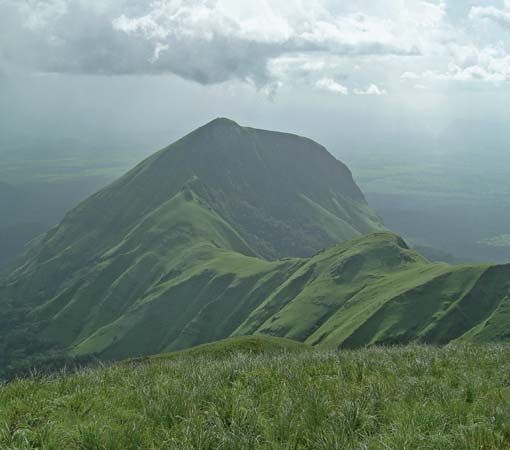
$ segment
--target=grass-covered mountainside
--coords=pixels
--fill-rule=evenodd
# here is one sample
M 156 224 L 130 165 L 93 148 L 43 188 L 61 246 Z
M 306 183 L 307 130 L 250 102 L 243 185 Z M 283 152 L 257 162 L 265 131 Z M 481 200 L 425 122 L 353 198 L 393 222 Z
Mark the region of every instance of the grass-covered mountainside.
M 510 392 L 509 387 L 510 347 L 498 345 L 477 346 L 455 345 L 438 348 L 416 346 L 368 349 L 336 352 L 313 350 L 273 338 L 248 338 L 214 344 L 168 356 L 85 370 L 69 376 L 37 377 L 0 386 L 0 448 L 68 449 L 72 448 L 125 450 L 158 448 L 173 449 L 397 449 L 510 449 Z
M 316 345 L 321 344 L 333 347 L 355 347 L 371 344 L 394 344 L 415 341 L 444 344 L 456 339 L 468 338 L 481 341 L 504 340 L 510 339 L 508 308 L 510 304 L 510 266 L 453 266 L 442 263 L 431 263 L 407 246 L 402 239 L 392 233 L 377 233 L 334 246 L 308 260 L 260 305 L 233 334 L 264 334 L 282 336 Z
M 193 358 L 203 357 L 212 358 L 225 358 L 240 353 L 248 354 L 252 356 L 277 354 L 286 353 L 301 353 L 307 351 L 311 351 L 313 347 L 300 342 L 282 338 L 267 336 L 238 336 L 196 346 L 183 350 L 155 355 L 136 359 L 127 360 L 128 363 L 133 362 L 149 362 L 164 359 L 181 359 L 186 357 Z
M 7 275 L 0 289 L 1 312 L 0 317 L 0 367 L 32 354 L 49 352 L 57 347 L 76 357 L 94 353 L 102 358 L 114 359 L 168 352 L 232 336 L 256 334 L 285 337 L 315 345 L 353 347 L 369 344 L 419 342 L 445 343 L 455 339 L 508 340 L 510 266 L 453 266 L 431 263 L 409 248 L 403 240 L 387 231 L 368 207 L 349 170 L 319 145 L 307 139 L 291 135 L 241 127 L 228 119 L 217 119 L 149 158 L 109 187 L 92 196 L 67 215 L 63 222 L 33 246 L 20 265 Z
M 368 207 L 349 170 L 319 145 L 307 139 L 287 134 L 243 128 L 228 119 L 217 119 L 152 156 L 116 182 L 83 202 L 40 242 L 34 246 L 17 268 L 9 274 L 0 291 L 4 320 L 23 329 L 23 318 L 27 318 L 42 341 L 74 348 L 76 352 L 98 351 L 111 356 L 131 356 L 228 336 L 242 320 L 303 263 L 299 258 L 280 261 L 275 258 L 309 256 L 332 243 L 382 229 L 381 221 Z M 193 329 L 193 320 L 208 321 L 209 309 L 215 313 L 205 335 Z M 16 321 L 9 318 L 15 309 Z

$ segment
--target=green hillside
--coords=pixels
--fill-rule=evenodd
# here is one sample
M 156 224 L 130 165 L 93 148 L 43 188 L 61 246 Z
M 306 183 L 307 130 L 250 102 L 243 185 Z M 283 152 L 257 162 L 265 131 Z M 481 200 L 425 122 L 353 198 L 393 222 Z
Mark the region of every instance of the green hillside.
M 510 283 L 510 266 L 452 266 L 441 263 L 431 263 L 409 248 L 401 238 L 390 233 L 378 233 L 337 245 L 310 259 L 303 265 L 253 312 L 234 334 L 261 334 L 282 336 L 315 345 L 355 347 L 371 344 L 391 344 L 415 341 L 441 344 L 468 337 L 479 339 L 492 333 L 494 340 L 508 340 L 510 336 L 500 324 L 507 319 L 505 305 L 509 301 Z M 473 334 L 473 327 L 482 327 L 485 332 Z M 498 332 L 491 330 L 499 325 Z
M 37 336 L 38 349 L 72 349 L 72 354 L 97 353 L 104 357 L 127 357 L 178 349 L 227 336 L 240 326 L 246 317 L 305 262 L 301 257 L 309 256 L 332 243 L 384 228 L 379 219 L 368 207 L 349 170 L 319 145 L 303 137 L 241 127 L 228 119 L 217 119 L 150 157 L 110 186 L 89 198 L 68 214 L 61 224 L 32 246 L 21 262 L 5 279 L 0 288 L 0 322 L 10 324 L 0 331 L 5 350 L 0 351 L 0 360 L 9 361 L 34 352 L 27 349 L 26 335 Z
M 209 358 L 224 358 L 241 353 L 248 354 L 252 356 L 261 355 L 267 355 L 287 353 L 299 353 L 312 350 L 312 347 L 300 342 L 282 338 L 266 336 L 238 336 L 240 337 L 229 338 L 213 342 L 192 347 L 188 349 L 141 358 L 140 360 L 130 360 L 127 362 L 146 361 L 151 361 L 169 359 L 180 359 L 185 357 L 194 358 L 200 357 Z
M 439 348 L 416 346 L 377 348 L 335 352 L 321 350 L 303 351 L 286 341 L 263 338 L 245 338 L 206 346 L 165 357 L 126 362 L 104 367 L 91 368 L 72 374 L 16 380 L 0 388 L 0 449 L 96 449 L 127 450 L 159 448 L 180 450 L 211 449 L 373 449 L 498 450 L 510 448 L 510 392 L 509 387 L 510 347 L 502 345 L 451 345 Z
M 506 340 L 507 303 L 510 285 L 510 266 L 452 266 L 428 262 L 397 236 L 387 231 L 368 207 L 348 169 L 313 141 L 292 135 L 244 128 L 226 119 L 217 119 L 149 158 L 113 184 L 89 198 L 66 216 L 62 223 L 34 245 L 0 286 L 0 368 L 34 354 L 61 351 L 73 356 L 95 354 L 108 360 L 170 352 L 232 336 L 255 335 L 277 336 L 333 348 L 408 342 L 446 343 L 456 339 Z

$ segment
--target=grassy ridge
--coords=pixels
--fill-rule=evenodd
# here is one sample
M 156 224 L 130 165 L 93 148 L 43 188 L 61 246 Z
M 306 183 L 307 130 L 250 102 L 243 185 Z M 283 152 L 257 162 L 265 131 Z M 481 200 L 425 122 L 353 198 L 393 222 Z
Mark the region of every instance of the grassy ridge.
M 44 348 L 55 346 L 75 354 L 96 353 L 106 358 L 121 358 L 174 350 L 229 336 L 261 302 L 304 262 L 297 257 L 313 255 L 324 246 L 368 232 L 385 229 L 380 220 L 368 207 L 348 168 L 311 140 L 287 134 L 244 128 L 226 119 L 218 119 L 188 135 L 144 161 L 114 183 L 90 197 L 66 215 L 62 223 L 31 247 L 25 258 L 0 283 L 0 323 L 11 323 L 14 317 L 25 318 L 26 323 L 17 323 L 20 337 L 28 327 L 45 342 Z M 23 339 L 17 337 L 3 354 L 0 346 L 0 374 L 4 365 L 32 355 Z M 12 331 L 0 329 L 0 342 L 12 337 Z
M 36 378 L 13 382 L 0 388 L 0 448 L 49 448 L 126 449 L 147 448 L 192 449 L 342 449 L 347 448 L 394 449 L 510 449 L 510 347 L 499 345 L 477 346 L 456 345 L 440 348 L 413 346 L 336 352 L 320 351 L 285 351 L 286 343 L 276 344 L 282 351 L 259 352 L 245 351 L 247 342 L 232 341 L 214 345 L 192 354 L 153 359 L 142 364 L 134 362 L 86 370 L 68 377 Z M 275 343 L 262 340 L 256 346 L 275 350 Z
M 258 355 L 262 354 L 267 355 L 272 354 L 276 354 L 284 352 L 289 353 L 297 353 L 312 350 L 312 347 L 306 344 L 288 339 L 265 336 L 239 336 L 241 337 L 230 338 L 210 343 L 200 345 L 187 349 L 179 351 L 155 355 L 141 360 L 152 361 L 160 359 L 177 359 L 185 357 L 193 357 L 224 358 L 237 353 L 244 353 L 252 355 Z
M 83 202 L 57 227 L 32 246 L 25 259 L 0 284 L 0 334 L 0 376 L 4 367 L 21 359 L 30 360 L 36 347 L 38 353 L 63 351 L 73 356 L 94 355 L 104 359 L 121 359 L 179 350 L 229 337 L 254 334 L 283 337 L 329 348 L 353 348 L 368 344 L 445 343 L 455 340 L 508 341 L 510 266 L 454 266 L 431 263 L 410 248 L 400 237 L 388 232 L 369 209 L 349 170 L 319 145 L 302 137 L 245 128 L 223 118 L 208 124 L 147 159 L 117 181 Z M 41 338 L 41 345 L 34 345 L 27 335 Z
M 61 342 L 76 356 L 91 354 L 108 359 L 118 359 L 173 351 L 232 336 L 254 335 L 279 336 L 327 348 L 353 348 L 371 344 L 402 344 L 413 342 L 445 344 L 453 340 L 508 341 L 510 266 L 452 266 L 441 263 L 430 263 L 408 247 L 398 236 L 388 233 L 370 235 L 332 247 L 309 259 L 289 259 L 271 262 L 224 248 L 228 245 L 247 249 L 246 245 L 232 229 L 194 197 L 187 200 L 180 193 L 167 206 L 147 218 L 96 265 L 89 269 L 87 283 L 83 283 L 84 271 L 67 281 L 78 286 L 64 291 L 54 299 L 31 312 L 51 319 L 44 331 L 38 333 L 48 341 Z M 171 224 L 163 239 L 174 243 L 167 248 L 162 242 L 159 227 Z M 222 246 L 213 245 L 223 241 Z
M 415 341 L 426 343 L 444 344 L 457 339 L 468 339 L 482 341 L 500 341 L 510 339 L 505 327 L 508 322 L 507 303 L 510 290 L 510 266 L 452 266 L 442 263 L 431 263 L 408 247 L 402 239 L 392 233 L 377 233 L 334 246 L 310 259 L 253 311 L 234 334 L 259 334 L 280 336 L 326 347 L 358 347 L 370 344 L 403 344 Z

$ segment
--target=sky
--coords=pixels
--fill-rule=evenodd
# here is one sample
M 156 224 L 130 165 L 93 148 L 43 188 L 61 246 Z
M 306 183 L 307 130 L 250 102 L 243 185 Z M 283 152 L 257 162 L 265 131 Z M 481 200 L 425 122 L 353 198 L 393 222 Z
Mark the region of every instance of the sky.
M 509 119 L 510 82 L 510 0 L 152 0 L 0 0 L 0 152 L 13 151 L 63 139 L 77 139 L 85 145 L 100 146 L 104 152 L 117 148 L 148 153 L 217 116 L 227 116 L 243 124 L 293 132 L 317 139 L 340 157 L 347 146 L 394 146 L 396 142 L 407 142 L 410 151 L 422 151 L 413 144 L 423 135 L 436 135 L 455 122 L 503 122 Z

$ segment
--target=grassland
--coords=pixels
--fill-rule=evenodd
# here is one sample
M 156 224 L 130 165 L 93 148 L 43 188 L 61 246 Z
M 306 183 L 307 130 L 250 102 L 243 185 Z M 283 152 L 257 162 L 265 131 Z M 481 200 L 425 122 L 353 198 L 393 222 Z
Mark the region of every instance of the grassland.
M 222 342 L 175 354 L 84 370 L 71 376 L 35 377 L 10 383 L 0 388 L 0 448 L 80 449 L 355 449 L 510 449 L 510 347 L 502 345 L 452 345 L 441 348 L 418 346 L 368 349 L 336 352 L 312 350 L 304 345 L 277 339 L 257 338 L 242 338 Z
M 203 127 L 145 160 L 123 177 L 80 204 L 60 224 L 33 245 L 22 260 L 0 282 L 0 378 L 47 356 L 96 357 L 108 361 L 170 352 L 234 336 L 257 335 L 282 337 L 329 349 L 408 343 L 445 344 L 459 339 L 480 342 L 510 341 L 510 266 L 454 266 L 431 263 L 409 247 L 400 237 L 387 231 L 367 205 L 348 168 L 328 154 L 324 148 L 302 137 L 243 128 L 223 118 Z
M 62 222 L 34 244 L 0 282 L 0 323 L 13 324 L 14 317 L 26 319 L 27 324 L 20 323 L 13 344 L 5 344 L 13 335 L 11 325 L 0 331 L 0 375 L 4 367 L 33 356 L 27 349 L 25 335 L 28 327 L 46 343 L 37 348 L 53 347 L 79 355 L 93 353 L 107 359 L 119 359 L 181 349 L 227 337 L 275 290 L 305 261 L 299 257 L 311 255 L 333 243 L 385 228 L 368 206 L 347 167 L 335 159 L 320 145 L 302 137 L 245 128 L 225 119 L 218 119 L 201 128 L 145 160 L 124 176 L 78 205 Z

